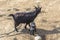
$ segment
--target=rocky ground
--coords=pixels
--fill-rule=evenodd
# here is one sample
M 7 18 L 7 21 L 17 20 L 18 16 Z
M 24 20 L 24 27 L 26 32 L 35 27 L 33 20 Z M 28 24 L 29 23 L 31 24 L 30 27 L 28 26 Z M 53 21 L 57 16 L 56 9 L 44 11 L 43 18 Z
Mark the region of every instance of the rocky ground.
M 14 26 L 14 22 L 13 18 L 8 16 L 9 14 L 13 14 L 17 12 L 21 12 L 30 11 L 34 10 L 34 6 L 40 5 L 38 6 L 42 7 L 42 11 L 41 12 L 36 18 L 34 21 L 35 21 L 37 28 L 37 32 L 35 33 L 39 33 L 41 35 L 42 39 L 43 40 L 60 40 L 60 17 L 59 19 L 60 15 L 60 7 L 59 9 L 60 5 L 60 0 L 0 0 L 0 40 L 33 40 L 34 38 L 35 37 L 30 35 L 28 30 L 25 30 L 23 26 L 25 25 L 26 24 L 22 24 L 22 27 L 20 24 L 19 27 L 19 32 L 21 28 L 22 30 L 22 31 L 17 33 L 16 31 L 15 33 Z M 21 26 L 21 27 L 20 28 L 20 26 Z M 23 31 L 23 29 L 24 29 L 24 30 Z

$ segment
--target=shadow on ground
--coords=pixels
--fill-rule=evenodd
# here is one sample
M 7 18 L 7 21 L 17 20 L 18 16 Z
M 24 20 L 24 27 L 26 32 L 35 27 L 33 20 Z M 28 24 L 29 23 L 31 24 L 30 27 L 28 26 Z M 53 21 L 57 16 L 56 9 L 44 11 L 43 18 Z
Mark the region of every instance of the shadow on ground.
M 50 30 L 38 29 L 37 28 L 36 34 L 39 34 L 41 36 L 42 40 L 46 40 L 46 35 L 51 34 L 55 34 L 60 33 L 59 29 L 60 29 L 60 28 L 56 28 L 57 29 Z M 24 34 L 30 34 L 28 33 L 30 32 L 25 29 L 24 28 L 21 32 Z
M 50 30 L 38 29 L 37 28 L 36 34 L 39 34 L 42 38 L 42 40 L 46 40 L 46 35 L 51 34 L 55 34 L 60 33 L 60 31 L 58 31 L 60 28 L 55 28 L 57 29 Z M 4 33 L 8 35 L 7 38 L 8 37 L 17 35 L 24 34 L 29 34 L 30 36 L 29 30 L 27 29 L 23 29 L 22 31 L 16 34 L 10 35 L 9 34 L 13 33 L 14 31 L 15 33 L 15 30 L 9 33 Z M 1 36 L 0 38 L 5 37 L 7 36 Z M 3 35 L 5 34 L 0 34 Z
M 36 33 L 38 33 L 40 35 L 44 35 L 51 34 L 55 34 L 60 33 L 60 31 L 58 29 L 60 29 L 60 28 L 56 28 L 56 29 L 50 30 L 38 29 L 37 29 Z M 21 31 L 23 34 L 29 34 L 29 30 L 27 29 L 28 30 L 24 29 Z

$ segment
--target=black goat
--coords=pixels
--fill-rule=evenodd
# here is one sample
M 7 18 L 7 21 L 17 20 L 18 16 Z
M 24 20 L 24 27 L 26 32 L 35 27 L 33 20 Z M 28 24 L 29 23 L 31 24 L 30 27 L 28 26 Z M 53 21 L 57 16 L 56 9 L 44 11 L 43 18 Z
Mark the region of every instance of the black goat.
M 41 8 L 39 6 L 34 8 L 36 9 L 32 12 L 20 12 L 15 14 L 11 14 L 8 16 L 12 16 L 15 22 L 15 29 L 18 33 L 18 31 L 16 27 L 21 23 L 26 23 L 25 27 L 25 29 L 27 25 L 31 23 L 29 22 L 33 22 L 37 15 L 41 12 Z

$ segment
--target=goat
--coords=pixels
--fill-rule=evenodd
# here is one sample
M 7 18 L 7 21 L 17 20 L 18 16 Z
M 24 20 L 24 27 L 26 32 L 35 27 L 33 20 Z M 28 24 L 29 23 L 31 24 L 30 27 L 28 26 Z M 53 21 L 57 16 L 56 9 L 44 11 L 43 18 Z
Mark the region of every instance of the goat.
M 12 16 L 14 20 L 15 24 L 15 29 L 18 33 L 18 31 L 16 27 L 21 23 L 26 23 L 25 28 L 26 30 L 26 26 L 30 24 L 30 22 L 33 22 L 36 17 L 41 11 L 41 7 L 37 6 L 39 7 L 35 7 L 35 10 L 31 12 L 20 12 L 15 14 L 11 14 L 8 16 Z

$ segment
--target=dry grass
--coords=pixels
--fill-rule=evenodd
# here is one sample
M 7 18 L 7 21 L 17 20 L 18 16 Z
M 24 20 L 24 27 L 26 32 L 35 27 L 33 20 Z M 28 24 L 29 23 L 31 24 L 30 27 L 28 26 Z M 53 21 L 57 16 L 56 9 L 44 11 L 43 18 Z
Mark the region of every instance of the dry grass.
M 0 34 L 2 34 L 10 32 L 14 30 L 14 24 L 13 26 L 14 22 L 11 16 L 9 19 L 8 15 L 14 13 L 24 11 L 26 11 L 26 9 L 30 11 L 34 10 L 34 6 L 40 5 L 42 7 L 42 11 L 41 14 L 38 15 L 34 21 L 35 21 L 37 28 L 39 28 L 45 30 L 49 30 L 47 31 L 52 30 L 56 28 L 59 28 L 60 27 L 60 0 L 39 0 L 41 1 L 37 3 L 36 0 L 27 0 L 26 2 L 22 2 L 18 0 L 3 0 L 5 1 L 0 1 Z M 16 40 L 18 39 L 19 40 L 26 40 L 24 39 L 28 40 L 31 38 L 29 37 L 29 39 L 27 39 L 23 37 L 21 36 L 23 35 L 18 35 L 16 36 L 8 37 L 0 38 L 2 40 L 14 40 L 13 38 L 17 37 L 17 39 Z M 60 34 L 53 34 L 55 35 L 51 34 L 53 35 L 49 34 L 50 35 L 46 35 L 46 39 L 47 38 L 46 40 L 60 40 L 59 39 L 60 35 L 59 37 Z M 25 35 L 27 38 L 28 36 L 29 35 L 26 36 L 26 34 L 22 34 Z M 56 36 L 56 37 L 53 36 L 57 35 Z M 17 8 L 17 12 L 16 10 Z M 57 26 L 58 24 L 59 26 Z M 15 9 L 14 10 L 14 8 L 15 8 Z M 4 29 L 4 30 L 3 31 L 3 29 Z M 6 39 L 6 38 L 7 38 L 8 39 Z M 56 38 L 57 39 L 55 39 L 55 38 Z

